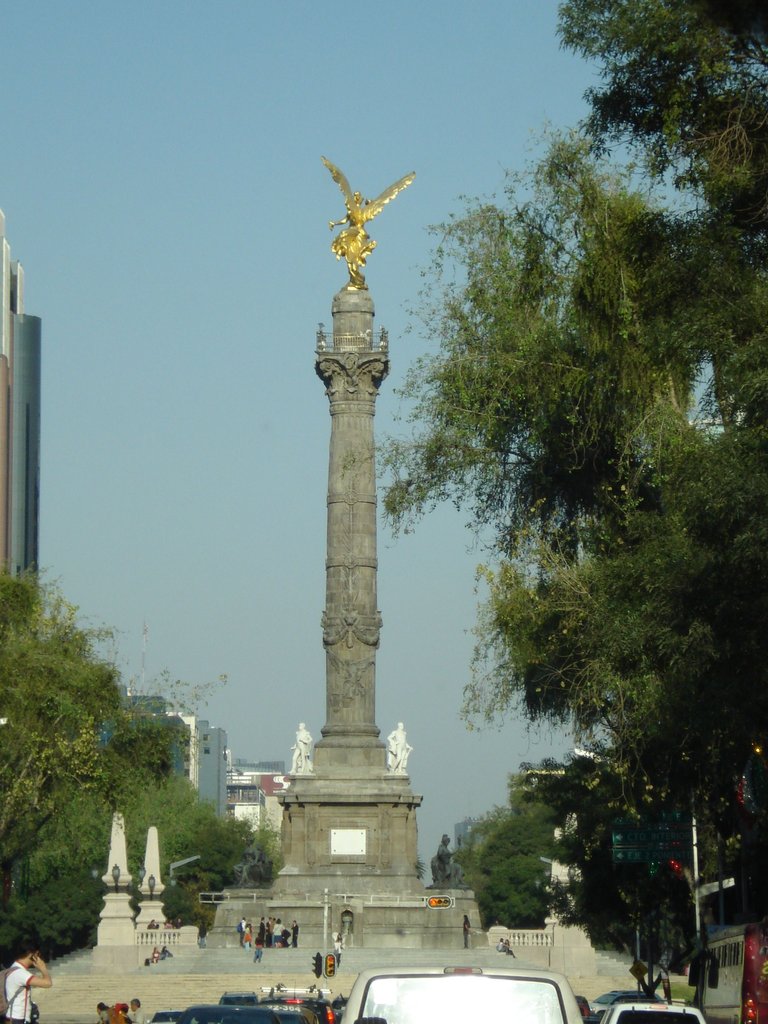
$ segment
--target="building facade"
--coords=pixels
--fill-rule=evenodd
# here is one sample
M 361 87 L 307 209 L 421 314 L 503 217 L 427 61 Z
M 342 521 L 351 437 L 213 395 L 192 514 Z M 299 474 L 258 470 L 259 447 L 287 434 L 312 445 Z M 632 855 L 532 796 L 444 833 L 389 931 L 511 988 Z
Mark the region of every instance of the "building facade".
M 227 735 L 224 729 L 212 726 L 207 720 L 197 720 L 197 748 L 198 776 L 197 787 L 200 801 L 211 803 L 219 816 L 225 816 L 227 805 Z
M 21 264 L 12 260 L 10 246 L 6 238 L 4 214 L 0 210 L 0 563 L 15 575 L 39 566 L 39 496 L 41 396 L 41 322 L 39 317 L 27 315 L 24 310 L 24 273 Z
M 256 829 L 263 824 L 279 832 L 281 826 L 282 812 L 277 795 L 287 789 L 289 782 L 285 774 L 285 765 L 283 761 L 260 762 L 250 762 L 239 758 L 229 767 L 227 785 L 227 811 L 232 817 L 247 819 Z

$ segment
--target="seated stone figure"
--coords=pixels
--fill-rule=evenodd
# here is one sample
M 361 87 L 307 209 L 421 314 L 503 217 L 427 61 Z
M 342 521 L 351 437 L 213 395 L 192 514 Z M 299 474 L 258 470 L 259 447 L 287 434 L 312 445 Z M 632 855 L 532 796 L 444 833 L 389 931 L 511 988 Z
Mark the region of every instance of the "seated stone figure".
M 242 861 L 234 866 L 233 873 L 235 886 L 239 888 L 247 888 L 265 884 L 270 882 L 272 878 L 272 863 L 261 848 L 249 846 L 244 852 Z
M 459 863 L 453 860 L 453 855 L 449 848 L 450 838 L 444 833 L 436 854 L 431 861 L 431 867 L 433 882 L 431 888 L 442 888 L 465 889 L 469 888 L 463 880 L 463 872 Z

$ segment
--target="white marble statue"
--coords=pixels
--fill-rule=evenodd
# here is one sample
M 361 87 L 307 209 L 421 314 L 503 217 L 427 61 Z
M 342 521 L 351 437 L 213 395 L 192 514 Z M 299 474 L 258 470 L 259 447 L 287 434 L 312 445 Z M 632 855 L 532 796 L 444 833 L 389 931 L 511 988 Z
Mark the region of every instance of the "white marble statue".
M 290 774 L 295 775 L 304 775 L 313 773 L 313 764 L 312 760 L 313 750 L 313 739 L 303 722 L 300 722 L 296 734 L 296 741 L 292 749 L 292 760 Z
M 389 735 L 387 741 L 387 766 L 389 771 L 394 774 L 407 774 L 407 764 L 409 756 L 413 748 L 407 742 L 406 732 L 403 723 L 399 722 L 396 727 Z

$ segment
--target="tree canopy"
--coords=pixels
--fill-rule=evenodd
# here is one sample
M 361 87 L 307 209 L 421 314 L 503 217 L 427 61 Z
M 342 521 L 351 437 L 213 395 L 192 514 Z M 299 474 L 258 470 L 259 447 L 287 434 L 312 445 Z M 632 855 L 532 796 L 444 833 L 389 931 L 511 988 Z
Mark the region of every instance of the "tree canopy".
M 116 669 L 97 654 L 102 635 L 79 627 L 75 611 L 54 588 L 45 588 L 33 577 L 19 579 L 0 573 L 0 707 L 4 725 L 0 726 L 0 861 L 6 871 L 34 847 L 41 828 L 76 794 L 85 790 L 99 793 L 109 805 L 118 806 L 122 795 L 146 779 L 164 777 L 171 767 L 167 732 L 148 719 L 136 720 L 123 708 Z
M 724 835 L 732 832 L 736 784 L 768 733 L 768 635 L 763 627 L 768 611 L 768 284 L 765 242 L 768 101 L 764 14 L 748 0 L 729 13 L 715 0 L 570 0 L 561 7 L 563 41 L 600 63 L 604 88 L 593 90 L 589 134 L 557 136 L 530 175 L 510 178 L 503 203 L 477 203 L 442 226 L 419 314 L 437 349 L 412 367 L 402 392 L 413 408 L 411 437 L 390 443 L 385 457 L 392 477 L 383 502 L 394 527 L 404 527 L 446 498 L 467 511 L 470 524 L 490 543 L 489 563 L 481 573 L 489 595 L 481 610 L 473 678 L 465 691 L 465 711 L 489 718 L 520 710 L 529 720 L 567 722 L 609 762 L 625 807 L 639 812 L 706 804 Z M 608 146 L 619 139 L 632 143 L 644 161 L 635 167 L 608 163 Z M 683 201 L 671 202 L 670 171 Z
M 512 776 L 509 781 L 509 801 L 507 806 L 496 808 L 475 824 L 458 855 L 467 881 L 475 893 L 484 928 L 499 922 L 509 928 L 542 928 L 549 911 L 549 896 L 546 883 L 550 874 L 541 858 L 551 859 L 554 849 L 554 814 L 541 802 L 525 801 L 522 796 L 522 779 Z
M 677 186 L 703 199 L 709 207 L 751 233 L 765 237 L 768 210 L 768 15 L 762 0 L 568 0 L 560 8 L 560 34 L 565 44 L 599 65 L 603 85 L 589 91 L 592 113 L 588 123 L 590 134 L 604 144 L 627 140 L 640 147 L 654 176 L 671 171 Z

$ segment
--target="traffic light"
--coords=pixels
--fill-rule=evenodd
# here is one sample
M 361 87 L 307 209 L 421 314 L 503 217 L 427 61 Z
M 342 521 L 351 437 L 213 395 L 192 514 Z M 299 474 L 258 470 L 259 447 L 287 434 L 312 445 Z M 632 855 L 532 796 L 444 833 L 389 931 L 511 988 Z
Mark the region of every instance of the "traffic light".
M 675 877 L 680 878 L 684 878 L 684 872 L 682 863 L 676 859 L 672 858 L 668 860 L 667 865 L 670 870 Z
M 336 970 L 336 957 L 334 953 L 326 953 L 324 960 L 324 973 L 326 978 L 331 978 L 335 976 Z
M 312 962 L 312 969 L 316 978 L 320 978 L 323 972 L 323 957 L 319 951 L 314 954 Z
M 455 903 L 454 897 L 444 896 L 429 896 L 426 902 L 427 907 L 431 909 L 441 909 L 453 907 Z

